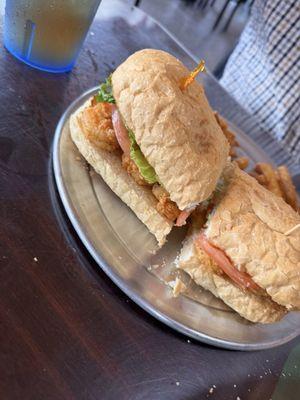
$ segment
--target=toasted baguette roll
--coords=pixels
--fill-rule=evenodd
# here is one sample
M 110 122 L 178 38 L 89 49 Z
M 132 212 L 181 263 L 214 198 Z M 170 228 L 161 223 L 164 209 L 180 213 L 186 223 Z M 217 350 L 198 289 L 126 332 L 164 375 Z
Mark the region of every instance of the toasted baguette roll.
M 253 281 L 266 291 L 272 300 L 285 307 L 289 310 L 300 310 L 300 229 L 290 230 L 300 223 L 300 216 L 283 200 L 263 187 L 254 179 L 231 163 L 224 171 L 225 187 L 209 220 L 205 232 L 207 238 L 215 246 L 224 251 L 231 260 L 236 268 L 243 272 L 247 272 L 251 276 Z
M 86 160 L 103 179 L 110 188 L 120 197 L 123 202 L 127 204 L 140 220 L 146 225 L 149 230 L 156 238 L 161 247 L 165 243 L 166 237 L 171 230 L 173 225 L 170 221 L 162 216 L 156 209 L 156 205 L 157 201 L 153 195 L 150 188 L 138 185 L 128 174 L 122 166 L 120 155 L 109 152 L 96 147 L 87 139 L 83 132 L 81 125 L 81 113 L 84 108 L 90 105 L 90 100 L 74 113 L 70 119 L 70 130 L 72 139 L 79 151 Z
M 272 301 L 271 298 L 259 296 L 251 292 L 242 290 L 232 283 L 225 275 L 221 275 L 217 273 L 212 261 L 208 255 L 203 252 L 197 251 L 194 245 L 194 241 L 198 233 L 196 232 L 190 235 L 184 243 L 178 262 L 177 266 L 184 271 L 200 286 L 208 290 L 247 320 L 257 323 L 273 323 L 281 319 L 286 313 L 286 309 Z
M 181 91 L 180 80 L 190 74 L 188 70 L 179 60 L 169 54 L 158 50 L 146 49 L 136 52 L 120 65 L 112 75 L 112 82 L 113 94 L 120 112 L 127 127 L 133 131 L 137 142 L 146 158 L 155 170 L 160 182 L 170 195 L 171 200 L 182 210 L 196 205 L 210 196 L 213 191 L 225 165 L 229 152 L 229 144 L 216 120 L 213 112 L 208 103 L 202 86 L 196 80 L 185 89 Z

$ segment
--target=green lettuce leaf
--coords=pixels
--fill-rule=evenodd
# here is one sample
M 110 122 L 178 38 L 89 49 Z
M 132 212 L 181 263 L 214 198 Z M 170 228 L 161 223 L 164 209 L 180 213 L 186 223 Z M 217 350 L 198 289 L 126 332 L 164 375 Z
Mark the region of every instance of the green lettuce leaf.
M 102 102 L 115 103 L 115 100 L 113 96 L 112 91 L 111 76 L 109 76 L 104 83 L 100 84 L 100 87 L 98 92 L 95 98 L 97 102 Z
M 130 156 L 137 166 L 142 176 L 149 184 L 153 184 L 159 181 L 158 180 L 158 179 L 154 169 L 153 168 L 148 162 L 143 154 L 140 149 L 135 139 L 133 132 L 130 130 L 128 130 L 129 137 L 131 145 L 130 150 Z

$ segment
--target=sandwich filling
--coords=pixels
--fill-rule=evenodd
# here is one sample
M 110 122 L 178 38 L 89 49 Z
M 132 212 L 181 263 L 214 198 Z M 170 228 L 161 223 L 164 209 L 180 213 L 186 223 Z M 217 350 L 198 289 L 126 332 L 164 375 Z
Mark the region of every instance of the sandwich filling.
M 239 270 L 225 252 L 210 241 L 206 234 L 205 230 L 208 226 L 218 204 L 221 200 L 223 195 L 226 190 L 228 182 L 226 182 L 221 176 L 213 196 L 207 202 L 202 204 L 202 207 L 198 207 L 192 216 L 193 227 L 199 231 L 194 240 L 194 248 L 200 260 L 202 259 L 203 253 L 207 255 L 211 261 L 210 265 L 216 274 L 224 277 L 225 276 L 238 287 L 243 290 L 248 290 L 256 294 L 267 296 L 267 295 L 263 289 L 255 283 L 248 273 Z
M 217 273 L 224 274 L 239 287 L 244 290 L 249 290 L 255 293 L 261 292 L 262 290 L 252 279 L 247 273 L 239 271 L 233 264 L 229 258 L 224 251 L 213 245 L 208 239 L 203 230 L 197 237 L 195 241 L 195 245 L 197 250 L 199 251 L 199 249 L 203 251 L 212 259 L 214 263 L 217 267 Z
M 82 130 L 86 138 L 96 147 L 120 155 L 123 167 L 135 182 L 139 185 L 144 186 L 148 186 L 157 202 L 156 207 L 157 211 L 166 218 L 175 223 L 178 227 L 184 225 L 192 210 L 185 210 L 181 211 L 177 206 L 175 202 L 171 201 L 169 194 L 160 183 L 154 169 L 147 161 L 135 139 L 135 135 L 125 124 L 116 105 L 112 92 L 111 80 L 108 78 L 105 83 L 101 84 L 98 94 L 94 96 L 90 106 L 85 109 L 82 113 L 81 124 Z

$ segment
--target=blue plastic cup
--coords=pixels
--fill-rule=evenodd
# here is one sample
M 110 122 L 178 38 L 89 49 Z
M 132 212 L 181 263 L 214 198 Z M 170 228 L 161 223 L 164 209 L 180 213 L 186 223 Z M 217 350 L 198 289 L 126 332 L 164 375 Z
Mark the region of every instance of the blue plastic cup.
M 6 0 L 4 28 L 4 43 L 6 48 L 17 58 L 31 66 L 45 71 L 58 73 L 71 70 L 74 65 L 89 28 L 92 22 L 101 0 Z

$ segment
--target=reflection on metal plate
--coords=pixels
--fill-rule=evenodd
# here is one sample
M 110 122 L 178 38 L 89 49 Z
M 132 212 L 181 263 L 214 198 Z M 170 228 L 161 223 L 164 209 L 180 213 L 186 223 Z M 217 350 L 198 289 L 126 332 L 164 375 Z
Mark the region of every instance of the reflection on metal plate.
M 77 233 L 88 250 L 98 264 L 123 291 L 134 301 L 154 316 L 176 330 L 201 341 L 221 347 L 234 349 L 249 350 L 268 348 L 287 342 L 299 334 L 300 315 L 292 312 L 280 322 L 272 325 L 251 324 L 234 313 L 223 303 L 204 290 L 189 282 L 186 276 L 182 278 L 188 289 L 184 294 L 174 298 L 171 288 L 165 282 L 175 279 L 173 262 L 180 250 L 182 241 L 186 233 L 185 228 L 175 228 L 169 236 L 167 244 L 158 251 L 155 239 L 124 203 L 116 196 L 96 173 L 90 169 L 81 157 L 70 138 L 68 121 L 69 117 L 96 89 L 91 89 L 72 104 L 61 118 L 56 131 L 53 149 L 53 161 L 55 178 L 61 198 L 67 213 Z M 233 126 L 244 154 L 255 163 L 259 161 L 271 162 L 263 151 L 259 148 L 243 133 Z

